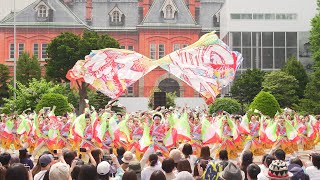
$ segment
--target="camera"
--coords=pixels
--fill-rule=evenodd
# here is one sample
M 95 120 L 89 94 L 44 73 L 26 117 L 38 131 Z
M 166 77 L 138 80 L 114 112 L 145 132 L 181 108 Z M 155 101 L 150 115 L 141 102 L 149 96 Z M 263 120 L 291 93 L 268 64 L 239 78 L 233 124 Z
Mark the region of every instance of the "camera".
M 86 149 L 84 148 L 80 148 L 80 152 L 86 152 Z

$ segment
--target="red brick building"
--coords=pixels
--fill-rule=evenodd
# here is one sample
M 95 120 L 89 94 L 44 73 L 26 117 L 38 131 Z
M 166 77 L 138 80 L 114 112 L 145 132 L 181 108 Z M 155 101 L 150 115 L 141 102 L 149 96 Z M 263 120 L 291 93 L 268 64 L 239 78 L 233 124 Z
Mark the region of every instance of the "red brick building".
M 37 56 L 43 65 L 47 57 L 46 50 L 48 43 L 56 36 L 63 32 L 67 31 L 80 34 L 86 29 L 108 34 L 120 42 L 121 48 L 133 50 L 153 59 L 158 59 L 176 50 L 193 43 L 198 40 L 201 35 L 207 32 L 215 30 L 219 30 L 219 11 L 223 4 L 224 0 L 35 0 L 35 2 L 16 13 L 17 41 L 16 53 L 17 57 L 24 51 Z M 156 87 L 166 91 L 175 92 L 181 97 L 189 97 L 200 96 L 193 89 L 172 75 L 169 75 L 164 69 L 158 68 L 148 74 L 133 85 L 124 96 L 136 96 L 144 97 L 149 96 L 151 90 Z M 9 13 L 0 23 L 0 63 L 8 65 L 13 70 L 14 47 L 13 42 L 13 13 Z

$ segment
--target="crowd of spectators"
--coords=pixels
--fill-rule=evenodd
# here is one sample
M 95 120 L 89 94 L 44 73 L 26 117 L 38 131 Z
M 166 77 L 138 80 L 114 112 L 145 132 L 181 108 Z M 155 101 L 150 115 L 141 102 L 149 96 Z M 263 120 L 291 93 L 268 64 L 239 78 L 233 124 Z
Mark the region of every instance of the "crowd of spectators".
M 261 163 L 254 163 L 254 157 L 252 152 L 246 151 L 241 155 L 239 161 L 236 159 L 229 160 L 227 150 L 222 150 L 218 153 L 218 157 L 212 157 L 208 146 L 202 147 L 199 156 L 194 155 L 193 149 L 190 144 L 185 144 L 179 149 L 172 149 L 169 154 L 169 157 L 165 158 L 162 153 L 156 152 L 149 155 L 146 162 L 139 161 L 133 153 L 125 150 L 121 147 L 117 149 L 106 152 L 100 149 L 96 149 L 92 150 L 86 149 L 86 152 L 79 153 L 75 151 L 65 150 L 58 150 L 54 153 L 46 151 L 38 157 L 34 166 L 34 157 L 29 155 L 26 149 L 19 150 L 19 156 L 5 152 L 0 155 L 0 180 L 103 180 L 187 180 L 198 180 L 202 179 L 215 180 L 272 180 L 276 179 L 287 180 L 320 180 L 320 154 L 314 152 L 309 155 L 309 161 L 304 162 L 300 156 L 296 157 L 287 158 L 285 153 L 282 149 L 278 149 L 272 154 L 265 154 L 261 159 Z

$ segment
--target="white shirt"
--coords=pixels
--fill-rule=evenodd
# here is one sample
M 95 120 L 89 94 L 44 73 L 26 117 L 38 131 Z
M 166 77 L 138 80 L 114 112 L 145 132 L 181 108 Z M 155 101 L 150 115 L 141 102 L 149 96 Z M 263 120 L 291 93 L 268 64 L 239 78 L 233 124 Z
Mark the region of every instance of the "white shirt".
M 306 169 L 306 174 L 308 174 L 310 178 L 310 180 L 320 180 L 320 170 L 318 169 L 316 168 L 318 167 L 312 166 L 308 167 Z
M 264 175 L 268 172 L 268 169 L 265 165 L 261 164 L 263 165 L 259 165 L 259 166 L 261 170 L 262 171 L 258 174 L 257 179 L 260 180 L 269 180 L 269 178 Z
M 142 170 L 141 175 L 141 180 L 149 180 L 151 176 L 152 173 L 157 170 L 161 170 L 162 171 L 161 165 L 160 167 L 157 165 L 153 167 L 152 166 L 148 166 Z
M 34 180 L 43 180 L 44 177 L 47 170 L 43 170 L 39 172 L 34 176 Z

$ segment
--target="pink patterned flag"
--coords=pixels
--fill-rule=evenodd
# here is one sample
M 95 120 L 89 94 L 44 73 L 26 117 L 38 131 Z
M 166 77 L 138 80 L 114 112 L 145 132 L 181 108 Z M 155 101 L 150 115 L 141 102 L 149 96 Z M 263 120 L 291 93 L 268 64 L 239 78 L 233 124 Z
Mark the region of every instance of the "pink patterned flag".
M 121 49 L 114 49 L 110 48 L 94 51 L 83 60 L 78 61 L 72 69 L 67 73 L 67 78 L 72 81 L 78 80 L 86 82 L 99 91 L 114 99 L 118 98 L 132 84 L 152 70 L 159 66 L 163 68 L 180 79 L 200 93 L 206 100 L 208 104 L 212 102 L 219 93 L 221 89 L 229 84 L 234 78 L 237 68 L 241 63 L 243 59 L 240 53 L 231 51 L 226 44 L 221 41 L 213 32 L 206 34 L 193 44 L 183 49 L 174 52 L 158 60 L 152 60 L 138 53 L 132 51 Z

